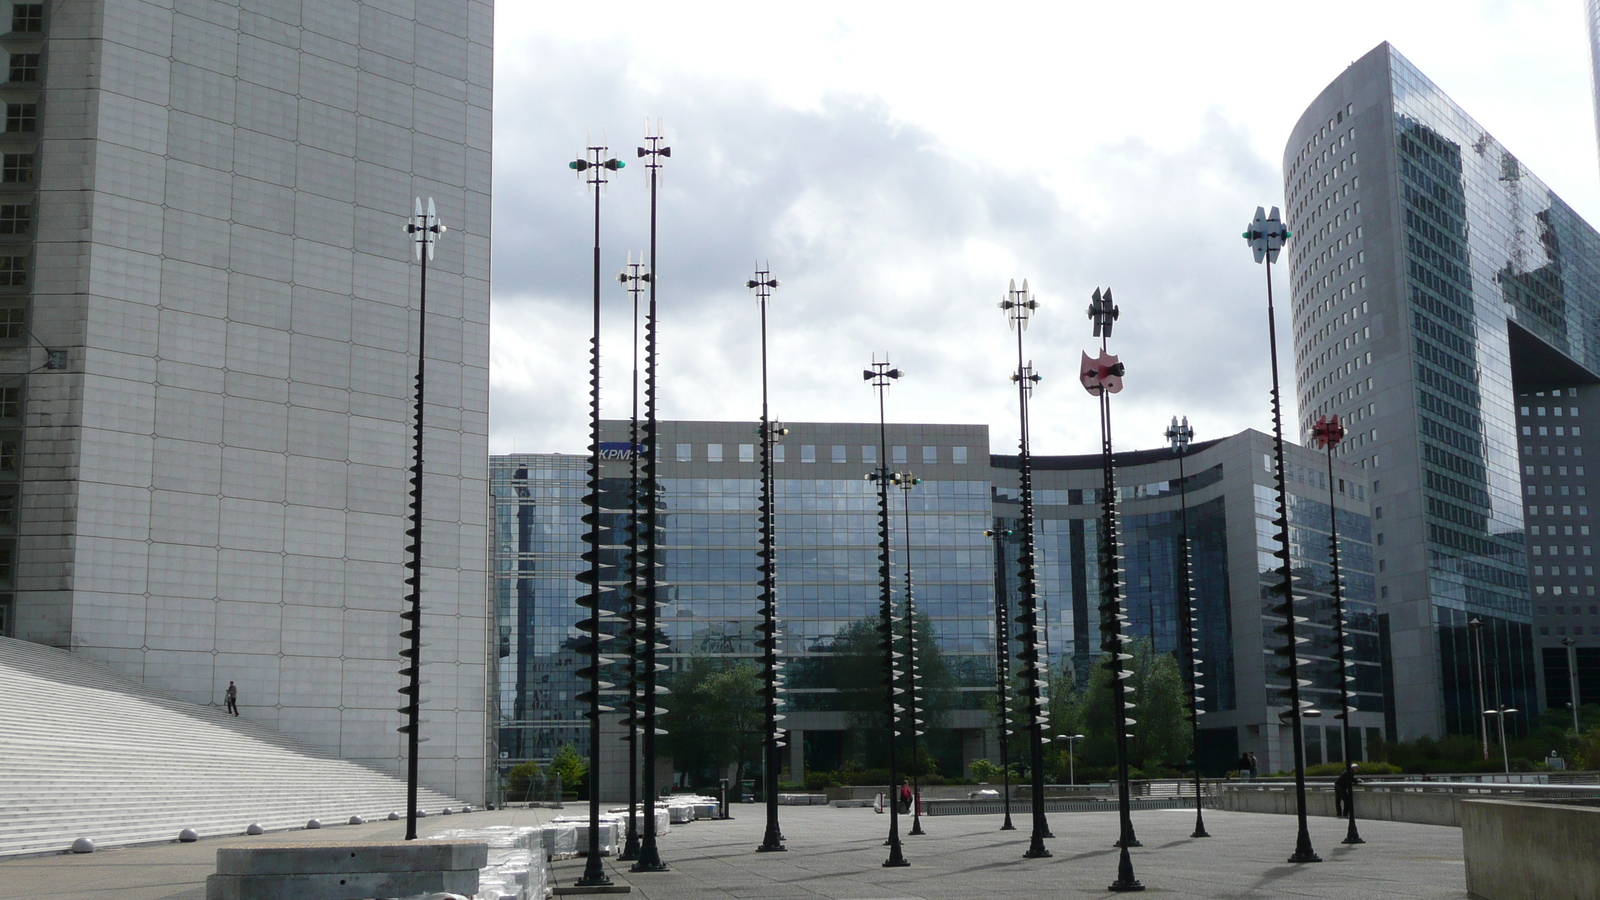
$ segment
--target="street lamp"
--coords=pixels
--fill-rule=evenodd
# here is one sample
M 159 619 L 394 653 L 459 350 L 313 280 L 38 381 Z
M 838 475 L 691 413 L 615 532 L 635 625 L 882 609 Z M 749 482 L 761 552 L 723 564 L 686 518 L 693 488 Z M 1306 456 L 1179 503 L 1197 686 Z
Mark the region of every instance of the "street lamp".
M 1010 530 L 997 528 L 984 532 L 995 541 L 995 601 L 997 708 L 999 720 L 999 737 L 1002 762 L 1004 819 L 1000 830 L 1015 830 L 1011 815 L 1009 736 L 1011 731 L 1010 710 L 1010 669 L 1011 643 L 1007 597 L 1008 593 L 1005 542 L 1014 533 Z
M 1005 298 L 999 304 L 1017 338 L 1017 369 L 1011 377 L 1018 389 L 1020 435 L 1019 480 L 1021 495 L 1021 548 L 1018 591 L 1019 613 L 1016 618 L 1020 631 L 1024 707 L 1028 717 L 1030 765 L 1032 832 L 1025 858 L 1049 857 L 1052 853 L 1044 847 L 1044 839 L 1051 836 L 1045 815 L 1043 759 L 1044 729 L 1048 720 L 1045 706 L 1047 685 L 1041 664 L 1041 645 L 1036 590 L 1033 493 L 1031 469 L 1028 402 L 1033 388 L 1041 379 L 1023 359 L 1023 334 L 1037 305 L 1025 279 L 1020 291 L 1012 279 Z
M 747 288 L 755 290 L 760 312 L 762 405 L 761 421 L 759 426 L 761 479 L 760 512 L 761 544 L 759 554 L 762 621 L 756 628 L 762 634 L 756 643 L 762 654 L 763 667 L 764 749 L 764 773 L 766 812 L 766 826 L 763 841 L 757 852 L 777 852 L 786 850 L 779 824 L 777 791 L 780 749 L 787 745 L 777 723 L 784 718 L 779 712 L 781 683 L 777 647 L 779 637 L 776 602 L 775 523 L 774 497 L 773 445 L 787 430 L 771 421 L 768 402 L 767 313 L 771 292 L 779 283 L 766 268 L 760 268 L 747 283 Z
M 641 577 L 643 573 L 640 549 L 642 506 L 640 459 L 639 378 L 639 301 L 645 285 L 653 281 L 642 260 L 635 263 L 630 252 L 627 266 L 617 277 L 631 297 L 633 308 L 633 346 L 632 399 L 630 425 L 630 490 L 628 544 L 629 597 L 624 634 L 628 648 L 627 734 L 625 738 L 629 749 L 629 766 L 628 781 L 629 811 L 624 849 L 616 858 L 626 861 L 637 860 L 640 852 L 638 771 L 639 763 L 640 652 L 639 627 L 642 610 Z M 653 815 L 654 801 L 652 797 L 650 807 Z
M 660 530 L 659 526 L 660 486 L 658 478 L 657 423 L 657 288 L 659 273 L 657 258 L 657 194 L 662 160 L 671 156 L 671 148 L 661 144 L 664 139 L 659 118 L 652 134 L 647 122 L 646 146 L 637 148 L 639 158 L 645 158 L 650 175 L 650 273 L 646 338 L 645 493 L 648 501 L 645 513 L 644 593 L 643 628 L 635 626 L 642 649 L 640 664 L 643 674 L 643 792 L 646 802 L 639 858 L 629 870 L 636 873 L 668 871 L 668 866 L 660 859 L 656 828 L 656 737 L 664 732 L 656 727 L 657 715 L 667 710 L 657 707 L 658 673 L 666 667 L 657 664 L 657 650 L 665 647 L 658 625 L 658 611 L 663 605 L 661 595 Z
M 1086 735 L 1080 734 L 1073 735 L 1061 736 L 1068 741 L 1069 757 L 1069 783 L 1075 785 L 1075 742 L 1084 739 Z
M 600 704 L 601 693 L 613 685 L 600 680 L 602 668 L 608 661 L 600 655 L 600 644 L 612 637 L 602 633 L 602 621 L 612 618 L 601 606 L 600 575 L 600 460 L 600 202 L 607 173 L 619 171 L 626 163 L 607 156 L 608 146 L 588 146 L 585 154 L 568 164 L 588 185 L 594 199 L 593 289 L 590 382 L 590 453 L 584 501 L 589 511 L 581 520 L 589 526 L 582 540 L 588 546 L 581 558 L 589 565 L 576 579 L 587 586 L 587 592 L 576 602 L 590 613 L 577 627 L 584 636 L 578 640 L 576 649 L 587 656 L 587 664 L 576 671 L 577 678 L 589 681 L 588 690 L 579 693 L 575 699 L 588 704 L 590 750 L 589 769 L 589 858 L 577 885 L 583 887 L 611 884 L 599 857 L 599 788 L 601 761 L 601 715 L 612 710 Z
M 1579 712 L 1580 701 L 1579 694 L 1579 686 L 1576 663 L 1576 647 L 1578 642 L 1570 637 L 1561 639 L 1560 643 L 1567 648 L 1570 699 L 1573 721 L 1574 735 L 1581 735 Z
M 1287 679 L 1287 688 L 1278 694 L 1289 701 L 1290 708 L 1280 716 L 1290 722 L 1296 787 L 1297 835 L 1295 851 L 1287 860 L 1294 863 L 1320 862 L 1322 858 L 1313 851 L 1308 829 L 1304 766 L 1303 717 L 1315 713 L 1300 697 L 1301 680 L 1298 669 L 1298 645 L 1306 640 L 1296 636 L 1297 617 L 1295 613 L 1282 418 L 1282 403 L 1279 379 L 1271 269 L 1284 243 L 1292 235 L 1281 221 L 1278 208 L 1274 207 L 1269 217 L 1260 206 L 1243 235 L 1251 247 L 1256 262 L 1265 264 L 1267 295 L 1268 329 L 1272 381 L 1271 398 L 1274 430 L 1275 478 L 1277 495 L 1276 516 L 1271 523 L 1278 531 L 1279 549 L 1272 554 L 1280 560 L 1280 583 L 1269 589 L 1281 595 L 1281 603 L 1271 608 L 1273 614 L 1282 618 L 1284 623 L 1273 630 L 1284 637 L 1284 644 L 1274 652 L 1287 664 L 1276 673 Z
M 1482 632 L 1484 624 L 1480 618 L 1474 617 L 1467 622 L 1472 639 L 1471 651 L 1475 651 L 1476 687 L 1474 699 L 1474 705 L 1481 711 L 1485 708 L 1487 701 L 1484 679 L 1484 655 L 1482 639 Z M 1482 757 L 1486 762 L 1489 758 L 1488 721 L 1485 714 L 1481 713 L 1477 723 L 1482 742 Z
M 906 627 L 906 663 L 907 675 L 906 686 L 908 721 L 911 745 L 911 772 L 913 787 L 913 823 L 909 835 L 921 835 L 925 834 L 920 824 L 920 782 L 918 752 L 918 739 L 922 723 L 919 717 L 918 694 L 920 675 L 917 664 L 915 621 L 916 613 L 913 586 L 913 572 L 910 537 L 911 533 L 910 490 L 923 481 L 908 473 L 896 473 L 893 477 L 903 494 L 905 518 L 905 592 L 903 611 Z
M 427 315 L 426 286 L 428 265 L 434 258 L 436 241 L 447 229 L 438 219 L 434 202 L 430 196 L 425 213 L 420 198 L 415 198 L 414 213 L 405 229 L 412 239 L 415 257 L 421 262 L 414 437 L 414 456 L 410 480 L 410 528 L 406 530 L 409 573 L 403 582 L 408 588 L 407 608 L 400 616 L 406 624 L 399 636 L 408 643 L 398 654 L 406 661 L 398 673 L 406 678 L 406 685 L 398 691 L 408 697 L 404 708 L 407 722 L 396 731 L 408 736 L 407 777 L 407 819 L 406 840 L 417 840 L 416 826 L 419 773 L 419 744 L 425 740 L 419 736 L 421 696 L 420 661 L 422 617 L 421 592 L 424 417 L 425 385 L 425 342 Z
M 1210 837 L 1204 826 L 1201 776 L 1198 758 L 1198 718 L 1204 711 L 1200 709 L 1201 697 L 1199 642 L 1194 612 L 1192 567 L 1187 519 L 1187 485 L 1184 460 L 1195 432 L 1185 416 L 1181 425 L 1175 415 L 1165 434 L 1178 461 L 1179 473 L 1177 488 L 1180 500 L 1180 525 L 1178 563 L 1176 578 L 1179 595 L 1178 605 L 1184 637 L 1182 654 L 1190 686 L 1189 697 L 1189 713 L 1191 728 L 1192 759 L 1194 770 L 1196 823 L 1191 838 Z
M 1121 391 L 1125 366 L 1108 352 L 1108 340 L 1120 312 L 1109 289 L 1095 289 L 1087 313 L 1093 324 L 1093 335 L 1102 339 L 1099 355 L 1093 359 L 1083 352 L 1079 378 L 1087 392 L 1098 399 L 1102 442 L 1101 543 L 1098 560 L 1101 574 L 1100 630 L 1102 651 L 1107 655 L 1103 665 L 1110 677 L 1118 772 L 1119 850 L 1118 878 L 1107 888 L 1115 892 L 1141 891 L 1145 887 L 1135 878 L 1129 848 L 1139 845 L 1131 821 L 1128 749 L 1129 729 L 1136 721 L 1129 718 L 1131 686 L 1123 663 L 1130 658 L 1124 631 L 1128 620 L 1122 608 L 1120 547 L 1117 532 L 1116 504 L 1110 395 Z
M 870 368 L 863 371 L 863 378 L 877 390 L 880 412 L 879 467 L 865 477 L 876 484 L 879 497 L 879 553 L 880 597 L 879 648 L 883 653 L 888 741 L 888 787 L 885 798 L 890 812 L 889 855 L 883 867 L 901 867 L 910 865 L 903 855 L 898 826 L 898 804 L 893 796 L 897 783 L 896 732 L 902 710 L 896 701 L 896 695 L 902 692 L 900 685 L 901 674 L 897 662 L 895 621 L 892 593 L 890 519 L 888 491 L 892 476 L 889 470 L 885 412 L 885 398 L 890 385 L 905 373 L 892 367 L 887 360 L 880 362 L 874 359 Z
M 1313 429 L 1314 442 L 1327 453 L 1330 526 L 1331 594 L 1333 602 L 1335 659 L 1338 669 L 1341 710 L 1337 716 L 1342 722 L 1343 755 L 1347 772 L 1353 779 L 1354 735 L 1350 720 L 1352 709 L 1349 694 L 1349 683 L 1355 679 L 1349 674 L 1348 653 L 1337 530 L 1337 511 L 1333 462 L 1335 450 L 1348 433 L 1338 416 L 1320 418 Z M 1357 830 L 1353 787 L 1345 805 L 1348 818 L 1347 834 L 1342 843 L 1347 844 L 1365 843 Z
M 1519 710 L 1504 705 L 1501 688 L 1502 680 L 1498 672 L 1498 659 L 1492 659 L 1489 663 L 1490 680 L 1494 690 L 1495 707 L 1483 710 L 1485 716 L 1495 715 L 1499 741 L 1502 751 L 1504 773 L 1509 774 L 1509 752 L 1506 741 L 1505 728 L 1505 719 L 1507 715 L 1516 714 Z

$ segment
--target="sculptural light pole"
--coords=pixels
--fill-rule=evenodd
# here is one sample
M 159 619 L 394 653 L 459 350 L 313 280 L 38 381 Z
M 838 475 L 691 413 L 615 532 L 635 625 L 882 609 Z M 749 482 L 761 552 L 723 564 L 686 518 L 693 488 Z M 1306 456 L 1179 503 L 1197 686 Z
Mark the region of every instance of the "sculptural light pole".
M 629 253 L 629 262 L 618 278 L 631 297 L 633 310 L 632 399 L 630 425 L 630 488 L 628 544 L 628 604 L 623 635 L 628 644 L 627 683 L 627 733 L 624 737 L 629 749 L 628 804 L 629 809 L 624 848 L 617 858 L 623 861 L 637 860 L 640 852 L 639 799 L 640 675 L 639 663 L 642 646 L 639 627 L 643 611 L 641 538 L 642 534 L 642 500 L 639 401 L 639 308 L 640 294 L 652 279 L 642 260 L 636 264 Z
M 600 583 L 600 422 L 600 203 L 607 172 L 619 171 L 626 163 L 607 156 L 607 146 L 591 146 L 568 166 L 586 181 L 594 199 L 593 287 L 590 386 L 590 456 L 587 471 L 585 502 L 589 511 L 581 518 L 588 528 L 582 540 L 587 547 L 581 557 L 588 567 L 576 577 L 588 588 L 577 603 L 588 611 L 588 616 L 576 626 L 583 635 L 575 648 L 587 656 L 586 664 L 575 673 L 580 680 L 588 680 L 588 687 L 575 698 L 589 707 L 584 715 L 589 721 L 589 858 L 577 886 L 597 886 L 611 883 L 600 860 L 599 827 L 599 785 L 601 762 L 601 715 L 612 710 L 600 704 L 602 691 L 613 686 L 601 680 L 602 667 L 610 661 L 600 655 L 600 645 L 611 637 L 602 632 L 602 622 L 611 617 L 602 609 Z
M 1135 878 L 1129 847 L 1140 846 L 1132 827 L 1128 751 L 1128 728 L 1137 723 L 1126 714 L 1133 705 L 1128 698 L 1132 690 L 1124 663 L 1133 656 L 1127 652 L 1126 617 L 1121 604 L 1121 551 L 1117 530 L 1116 504 L 1110 395 L 1121 391 L 1125 366 L 1107 351 L 1107 341 L 1120 314 L 1109 288 L 1095 291 L 1087 314 L 1093 323 L 1093 334 L 1101 339 L 1100 354 L 1094 359 L 1083 353 L 1079 379 L 1089 393 L 1099 399 L 1102 440 L 1101 545 L 1098 555 L 1101 575 L 1100 631 L 1105 660 L 1102 664 L 1110 676 L 1118 775 L 1118 802 L 1120 833 L 1117 845 L 1120 849 L 1117 878 L 1107 889 L 1117 892 L 1141 891 L 1145 887 Z
M 897 661 L 900 655 L 896 649 L 897 640 L 892 592 L 889 487 L 893 476 L 888 467 L 888 450 L 886 434 L 885 400 L 889 385 L 903 375 L 903 371 L 891 367 L 887 360 L 874 362 L 862 375 L 877 390 L 880 412 L 879 467 L 866 477 L 876 484 L 879 497 L 879 567 L 880 583 L 879 648 L 882 653 L 888 739 L 888 787 L 885 797 L 890 816 L 889 845 L 890 855 L 883 865 L 887 867 L 901 867 L 909 865 L 903 855 L 898 824 L 898 804 L 893 796 L 897 786 L 896 733 L 903 710 L 896 700 L 901 690 L 901 671 Z
M 1244 234 L 1258 263 L 1265 263 L 1267 294 L 1268 330 L 1272 377 L 1271 400 L 1274 430 L 1275 478 L 1277 495 L 1276 516 L 1271 523 L 1277 530 L 1278 549 L 1272 554 L 1280 560 L 1279 581 L 1269 589 L 1280 595 L 1281 603 L 1271 608 L 1274 614 L 1283 618 L 1284 624 L 1273 630 L 1284 637 L 1284 645 L 1275 651 L 1287 664 L 1276 673 L 1287 679 L 1287 687 L 1278 694 L 1289 701 L 1289 709 L 1279 715 L 1290 722 L 1295 776 L 1298 829 L 1295 850 L 1287 861 L 1297 863 L 1321 862 L 1321 858 L 1313 850 L 1307 825 L 1302 717 L 1315 710 L 1301 700 L 1300 687 L 1310 684 L 1299 677 L 1298 645 L 1308 639 L 1297 637 L 1296 626 L 1302 620 L 1296 617 L 1291 554 L 1282 417 L 1282 403 L 1279 379 L 1271 268 L 1290 233 L 1281 221 L 1278 208 L 1274 207 L 1269 217 L 1260 206 Z
M 657 368 L 658 311 L 657 200 L 661 162 L 671 156 L 671 148 L 663 144 L 664 137 L 659 119 L 653 132 L 646 126 L 645 147 L 638 147 L 638 157 L 646 159 L 650 175 L 650 274 L 646 331 L 646 366 L 645 473 L 644 560 L 642 627 L 636 625 L 641 651 L 640 665 L 644 680 L 641 701 L 643 706 L 642 791 L 645 801 L 639 857 L 629 871 L 637 873 L 664 872 L 669 868 L 661 859 L 657 842 L 655 808 L 656 796 L 656 738 L 663 733 L 656 725 L 657 715 L 666 711 L 657 706 L 659 672 L 667 667 L 657 663 L 657 651 L 665 647 L 657 620 L 661 602 L 660 524 L 659 517 L 660 497 L 657 410 L 658 393 Z
M 1023 359 L 1023 334 L 1037 305 L 1025 279 L 1020 291 L 1012 279 L 1005 298 L 999 303 L 1017 337 L 1017 367 L 1011 378 L 1017 384 L 1019 408 L 1019 482 L 1021 497 L 1021 545 L 1018 592 L 1018 616 L 1023 699 L 1028 728 L 1032 826 L 1029 849 L 1023 854 L 1025 858 L 1050 857 L 1043 840 L 1050 835 L 1044 808 L 1043 746 L 1047 721 L 1047 684 L 1041 662 L 1040 620 L 1036 587 L 1034 516 L 1028 402 L 1033 388 L 1041 379 Z
M 1191 838 L 1210 837 L 1204 826 L 1202 786 L 1198 757 L 1199 717 L 1205 712 L 1200 707 L 1202 701 L 1200 675 L 1199 640 L 1195 617 L 1192 566 L 1187 515 L 1187 500 L 1188 484 L 1185 476 L 1184 459 L 1195 433 L 1185 417 L 1180 425 L 1176 416 L 1165 434 L 1178 461 L 1179 475 L 1177 491 L 1180 499 L 1180 526 L 1176 577 L 1179 597 L 1178 607 L 1184 636 L 1182 656 L 1190 686 L 1189 697 L 1189 712 L 1194 773 L 1196 822 Z
M 764 267 L 746 285 L 755 291 L 760 311 L 762 412 L 759 429 L 761 478 L 760 497 L 760 594 L 762 621 L 756 628 L 761 634 L 756 646 L 762 651 L 764 731 L 763 748 L 766 824 L 763 840 L 757 852 L 785 851 L 778 815 L 778 771 L 781 749 L 786 746 L 785 735 L 778 724 L 784 717 L 779 713 L 782 687 L 778 656 L 778 627 L 776 583 L 775 514 L 773 454 L 775 440 L 788 431 L 771 420 L 768 399 L 767 311 L 772 289 L 780 284 Z
M 920 824 L 920 783 L 918 751 L 918 738 L 922 733 L 919 705 L 920 689 L 920 673 L 917 663 L 916 609 L 913 586 L 913 568 L 911 558 L 911 534 L 910 491 L 923 480 L 908 473 L 895 473 L 894 480 L 903 493 L 905 517 L 905 595 L 902 607 L 906 628 L 906 673 L 907 721 L 911 747 L 911 774 L 913 786 L 913 821 L 909 835 L 921 835 L 925 833 Z
M 1340 686 L 1341 710 L 1337 717 L 1342 723 L 1343 758 L 1349 774 L 1353 765 L 1355 739 L 1350 720 L 1352 709 L 1349 694 L 1349 683 L 1354 679 L 1349 673 L 1345 610 L 1342 597 L 1342 575 L 1340 566 L 1337 527 L 1337 508 L 1335 500 L 1334 452 L 1347 434 L 1338 416 L 1321 417 L 1313 428 L 1314 443 L 1327 453 L 1330 526 L 1331 594 L 1333 602 L 1335 656 Z M 1343 844 L 1365 844 L 1357 829 L 1352 791 L 1347 803 L 1348 827 Z
M 995 529 L 984 532 L 995 541 L 995 597 L 997 712 L 999 720 L 999 740 L 1004 793 L 1003 798 L 1004 817 L 1000 830 L 1015 830 L 1011 814 L 1011 795 L 1009 735 L 1011 731 L 1010 704 L 1011 653 L 1010 620 L 1007 596 L 1005 542 L 1012 534 L 1011 530 L 998 528 L 998 520 Z
M 419 735 L 421 698 L 420 661 L 422 617 L 421 592 L 424 417 L 425 385 L 425 344 L 427 317 L 427 264 L 434 259 L 436 241 L 447 229 L 438 219 L 434 202 L 430 196 L 425 213 L 420 198 L 415 199 L 414 214 L 405 228 L 412 239 L 415 255 L 421 264 L 417 361 L 415 384 L 414 456 L 410 476 L 410 526 L 407 530 L 408 576 L 403 580 L 408 589 L 406 608 L 401 617 L 406 624 L 400 636 L 408 643 L 399 653 L 406 660 L 399 674 L 406 677 L 406 684 L 398 691 L 408 697 L 402 710 L 408 719 L 398 732 L 407 735 L 407 819 L 406 840 L 416 840 L 417 799 L 419 778 L 419 745 L 426 740 Z

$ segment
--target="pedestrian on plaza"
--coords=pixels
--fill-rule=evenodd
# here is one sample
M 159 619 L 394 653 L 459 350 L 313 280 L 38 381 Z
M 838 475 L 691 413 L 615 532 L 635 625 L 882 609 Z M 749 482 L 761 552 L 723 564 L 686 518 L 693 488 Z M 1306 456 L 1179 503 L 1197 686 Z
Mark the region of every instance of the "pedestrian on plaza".
M 1245 755 L 1247 756 L 1249 776 L 1252 781 L 1258 780 L 1259 774 L 1259 764 L 1254 752 L 1250 751 Z
M 1248 780 L 1250 776 L 1250 755 L 1245 751 L 1240 757 L 1236 764 L 1241 780 Z
M 230 681 L 225 693 L 225 711 L 235 716 L 239 715 L 237 707 L 237 689 L 233 681 Z
M 1356 776 L 1357 764 L 1351 763 L 1341 775 L 1336 779 L 1334 788 L 1336 803 L 1336 816 L 1341 817 L 1346 816 L 1347 812 L 1353 813 L 1353 803 L 1354 787 L 1361 782 Z
M 909 779 L 905 779 L 899 791 L 899 796 L 901 812 L 909 814 L 911 811 L 912 804 L 914 797 L 913 789 Z

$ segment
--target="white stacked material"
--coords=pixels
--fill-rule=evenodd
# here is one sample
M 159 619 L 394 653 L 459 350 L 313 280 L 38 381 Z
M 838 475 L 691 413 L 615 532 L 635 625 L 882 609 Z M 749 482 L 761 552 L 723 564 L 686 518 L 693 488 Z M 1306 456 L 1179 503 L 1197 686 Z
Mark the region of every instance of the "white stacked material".
M 696 802 L 690 805 L 696 819 L 712 819 L 717 817 L 719 810 L 719 805 L 713 801 L 711 802 Z
M 270 831 L 304 827 L 309 819 L 343 823 L 355 814 L 372 821 L 406 809 L 406 783 L 401 779 L 325 753 L 250 720 L 225 714 L 219 709 L 177 701 L 66 651 L 0 637 L 0 760 L 4 760 L 4 778 L 0 780 L 0 856 L 66 850 L 79 837 L 91 838 L 99 848 L 172 839 L 188 827 L 202 837 L 241 834 L 253 822 Z M 422 788 L 417 806 L 426 811 L 464 807 L 460 800 Z
M 695 816 L 693 807 L 685 804 L 667 806 L 664 810 L 658 808 L 658 815 L 664 811 L 668 816 L 671 824 L 686 824 L 692 822 Z
M 541 845 L 547 859 L 552 860 L 568 859 L 577 855 L 577 830 L 575 825 L 567 822 L 552 822 L 539 826 Z
M 668 833 L 671 829 L 671 824 L 675 821 L 668 806 L 658 805 L 655 810 L 655 830 L 658 835 Z M 608 810 L 608 816 L 613 817 L 621 823 L 620 827 L 625 829 L 628 821 L 628 807 L 620 807 Z M 644 821 L 643 809 L 637 811 L 635 826 L 642 834 Z
M 615 817 L 608 815 L 602 815 L 599 822 L 598 843 L 601 856 L 615 855 L 617 851 L 618 837 L 621 832 L 625 817 Z M 589 852 L 590 831 L 588 818 L 566 817 L 557 817 L 551 821 L 558 824 L 572 824 L 576 830 L 576 851 L 578 855 L 585 855 Z
M 489 844 L 487 865 L 480 870 L 478 891 L 472 900 L 544 900 L 549 882 L 548 872 L 541 844 L 541 828 L 537 826 L 494 826 L 482 828 L 455 829 L 430 836 L 427 840 L 462 841 L 479 841 Z

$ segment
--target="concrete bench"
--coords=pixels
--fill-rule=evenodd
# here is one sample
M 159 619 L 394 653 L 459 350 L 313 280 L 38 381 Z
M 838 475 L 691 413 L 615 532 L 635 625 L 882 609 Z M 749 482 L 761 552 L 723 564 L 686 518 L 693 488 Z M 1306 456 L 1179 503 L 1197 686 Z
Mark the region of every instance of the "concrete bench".
M 374 841 L 346 843 L 303 842 L 218 849 L 216 873 L 206 878 L 206 900 L 365 900 L 376 897 L 404 897 L 443 891 L 472 897 L 479 889 L 479 872 L 487 863 L 487 843 L 477 842 Z

